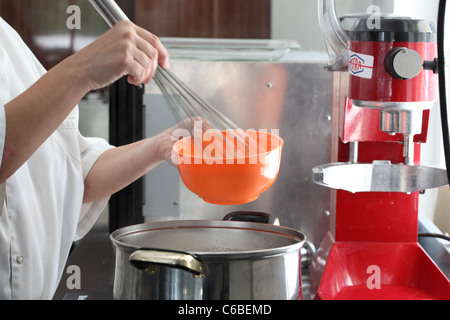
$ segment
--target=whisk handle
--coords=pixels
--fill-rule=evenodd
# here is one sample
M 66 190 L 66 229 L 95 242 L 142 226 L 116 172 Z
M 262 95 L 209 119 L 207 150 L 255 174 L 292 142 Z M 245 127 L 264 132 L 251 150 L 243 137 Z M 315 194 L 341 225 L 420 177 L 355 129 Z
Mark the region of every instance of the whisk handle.
M 125 14 L 117 3 L 113 0 L 89 0 L 93 6 L 103 18 L 108 25 L 112 27 L 116 24 L 121 21 L 129 21 L 129 19 L 126 14 Z M 158 64 L 157 69 L 163 70 Z
M 129 20 L 127 16 L 117 4 L 114 0 L 89 0 L 90 2 L 98 12 L 108 24 L 111 27 L 117 23 L 121 21 L 127 21 Z

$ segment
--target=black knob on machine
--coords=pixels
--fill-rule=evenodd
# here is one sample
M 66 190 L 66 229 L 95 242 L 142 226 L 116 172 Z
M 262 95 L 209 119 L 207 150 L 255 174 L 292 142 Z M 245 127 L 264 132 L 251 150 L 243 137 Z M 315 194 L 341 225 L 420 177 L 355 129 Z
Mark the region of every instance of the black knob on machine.
M 433 71 L 434 74 L 438 74 L 439 72 L 439 64 L 438 58 L 436 58 L 433 60 L 427 61 L 429 60 L 424 61 L 424 65 L 423 65 L 425 70 L 429 70 Z

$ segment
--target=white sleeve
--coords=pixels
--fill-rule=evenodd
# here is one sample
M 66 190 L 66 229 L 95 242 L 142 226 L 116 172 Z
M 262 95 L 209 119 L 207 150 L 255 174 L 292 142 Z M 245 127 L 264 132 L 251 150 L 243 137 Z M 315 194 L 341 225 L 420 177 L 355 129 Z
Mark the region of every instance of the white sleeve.
M 114 147 L 110 145 L 103 139 L 99 138 L 87 138 L 80 135 L 79 139 L 83 174 L 83 178 L 86 179 L 87 175 L 98 159 L 104 152 Z M 82 207 L 75 240 L 82 238 L 92 227 L 94 225 L 102 211 L 105 207 L 110 197 L 108 197 L 92 202 L 83 204 Z
M 2 105 L 0 105 L 0 164 L 1 164 L 3 156 L 5 144 L 6 128 L 6 122 L 5 107 Z

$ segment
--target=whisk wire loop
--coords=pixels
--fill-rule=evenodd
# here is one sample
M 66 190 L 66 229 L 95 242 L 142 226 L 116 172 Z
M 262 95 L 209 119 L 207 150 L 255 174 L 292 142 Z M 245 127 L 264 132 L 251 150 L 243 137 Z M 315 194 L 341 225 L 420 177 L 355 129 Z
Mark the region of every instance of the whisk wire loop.
M 237 125 L 222 113 L 198 95 L 189 87 L 184 83 L 170 70 L 162 68 L 158 66 L 154 79 L 156 83 L 165 97 L 168 104 L 172 112 L 179 122 L 183 123 L 187 119 L 191 118 L 198 119 L 205 122 L 207 127 L 221 131 L 225 131 L 228 133 L 224 135 L 223 139 L 226 145 L 226 150 L 235 150 L 234 140 L 236 139 L 238 146 L 250 147 L 251 150 L 254 144 L 249 144 L 245 134 Z M 236 157 L 236 150 L 234 154 Z

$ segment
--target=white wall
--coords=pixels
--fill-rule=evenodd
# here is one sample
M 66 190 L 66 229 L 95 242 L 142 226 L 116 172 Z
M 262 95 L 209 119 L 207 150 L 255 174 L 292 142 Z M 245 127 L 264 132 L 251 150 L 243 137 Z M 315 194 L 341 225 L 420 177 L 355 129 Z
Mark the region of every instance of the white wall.
M 319 26 L 318 11 L 318 0 L 272 0 L 271 25 L 271 33 L 273 39 L 282 39 L 297 40 L 304 49 L 309 50 L 325 50 L 325 46 Z M 393 5 L 392 0 L 336 0 L 338 15 L 360 13 L 366 12 L 368 6 L 372 4 L 376 4 L 384 11 L 391 12 Z
M 432 19 L 436 20 L 437 18 L 438 0 L 426 0 L 428 1 L 420 0 L 394 0 L 394 13 L 409 16 L 416 19 Z
M 319 26 L 317 0 L 272 0 L 271 23 L 272 28 L 271 33 L 273 39 L 282 39 L 297 40 L 304 49 L 311 50 L 325 50 L 325 46 Z

